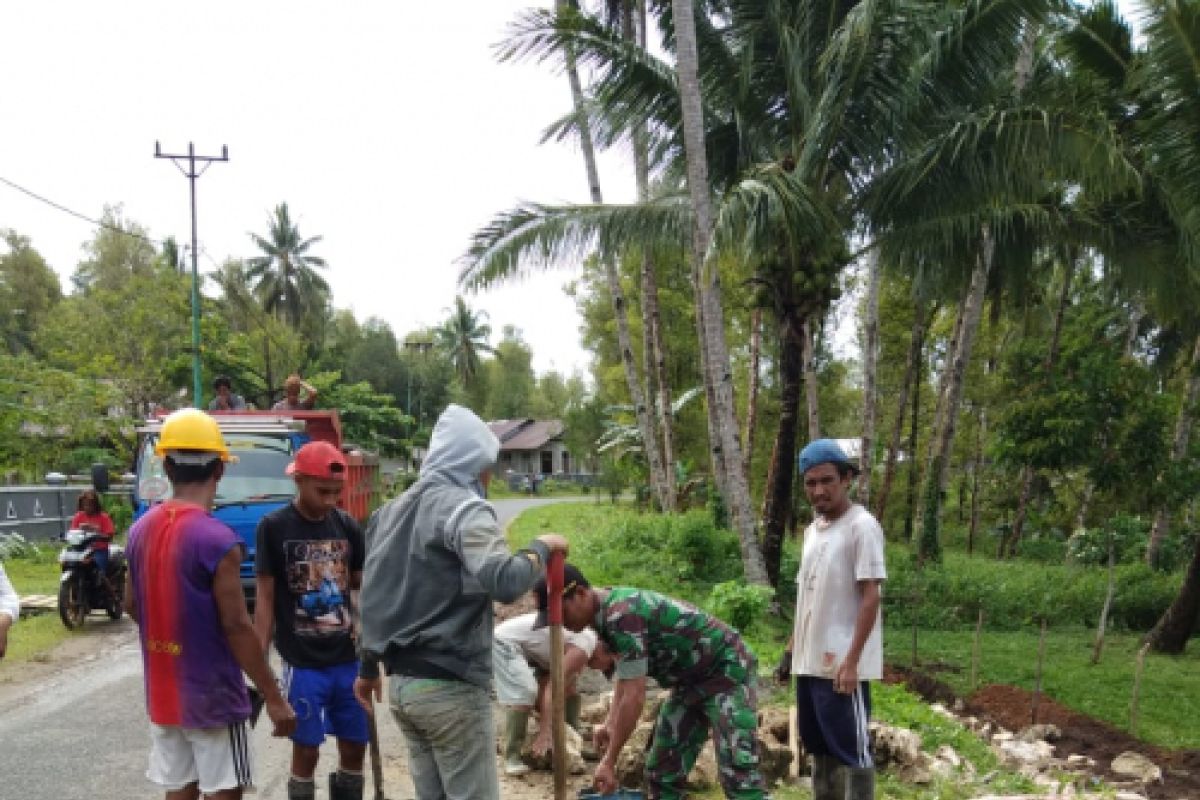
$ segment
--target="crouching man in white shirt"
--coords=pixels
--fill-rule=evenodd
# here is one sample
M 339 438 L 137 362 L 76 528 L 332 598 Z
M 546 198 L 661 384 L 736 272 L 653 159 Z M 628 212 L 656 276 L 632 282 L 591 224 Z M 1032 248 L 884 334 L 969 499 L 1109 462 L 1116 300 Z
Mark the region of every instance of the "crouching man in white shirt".
M 819 438 L 803 448 L 798 460 L 807 497 L 817 516 L 805 532 L 797 584 L 797 600 L 793 632 L 777 674 L 782 681 L 795 674 L 799 734 L 807 752 L 813 755 L 813 800 L 871 800 L 874 796 L 874 768 L 868 732 L 870 709 L 870 681 L 882 679 L 881 586 L 886 577 L 883 531 L 869 511 L 850 500 L 849 489 L 858 469 L 833 440 Z

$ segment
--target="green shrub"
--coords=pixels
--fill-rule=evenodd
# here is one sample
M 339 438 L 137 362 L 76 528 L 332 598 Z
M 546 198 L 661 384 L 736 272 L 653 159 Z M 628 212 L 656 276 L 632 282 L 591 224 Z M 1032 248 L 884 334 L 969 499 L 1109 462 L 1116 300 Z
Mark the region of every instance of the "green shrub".
M 1024 537 L 1018 546 L 1018 558 L 1025 561 L 1047 564 L 1062 564 L 1066 558 L 1067 550 L 1067 542 L 1052 535 L 1048 535 L 1035 532 Z
M 40 559 L 41 554 L 37 546 L 30 543 L 20 534 L 14 532 L 0 534 L 0 562 L 18 558 L 27 558 L 35 561 Z
M 1095 625 L 1106 591 L 1106 570 L 1101 568 L 1020 562 L 998 562 L 994 560 L 946 552 L 944 565 L 928 565 L 918 572 L 906 547 L 894 546 L 887 551 L 889 577 L 884 589 L 885 611 L 890 624 L 910 625 L 915 614 L 919 626 L 933 628 L 967 627 L 975 624 L 979 610 L 984 610 L 986 627 L 997 630 L 1017 630 L 1044 618 L 1050 625 Z M 1135 630 L 1148 630 L 1172 601 L 1179 587 L 1182 576 L 1157 573 L 1142 563 L 1117 566 L 1117 586 L 1110 618 L 1112 625 Z M 912 598 L 919 593 L 919 604 Z
M 713 525 L 720 529 L 730 529 L 728 509 L 720 492 L 714 491 L 708 494 L 707 504 Z
M 763 617 L 774 596 L 774 592 L 768 587 L 748 584 L 740 580 L 731 580 L 716 584 L 709 595 L 706 607 L 718 617 L 740 631 L 747 631 Z

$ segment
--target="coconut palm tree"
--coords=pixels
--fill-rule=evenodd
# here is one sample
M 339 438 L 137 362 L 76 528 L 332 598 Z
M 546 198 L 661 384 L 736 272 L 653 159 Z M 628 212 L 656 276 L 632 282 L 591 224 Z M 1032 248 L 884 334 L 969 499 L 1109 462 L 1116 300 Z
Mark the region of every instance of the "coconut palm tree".
M 1048 180 L 1083 171 L 1097 172 L 1105 139 L 1075 107 L 1045 109 L 998 90 L 997 76 L 1013 68 L 1027 24 L 1047 16 L 1047 4 L 1036 0 L 978 0 L 960 5 L 891 0 L 878 3 L 744 0 L 724 3 L 714 17 L 676 1 L 673 16 L 659 19 L 665 46 L 678 48 L 676 67 L 606 31 L 600 22 L 580 14 L 568 19 L 534 11 L 521 18 L 508 45 L 510 53 L 561 59 L 565 48 L 598 75 L 586 107 L 598 138 L 611 141 L 644 124 L 650 158 L 662 177 L 662 191 L 635 205 L 551 206 L 528 204 L 498 215 L 474 237 L 461 278 L 469 284 L 487 284 L 527 269 L 593 253 L 601 258 L 622 253 L 630 244 L 692 253 L 699 336 L 704 354 L 714 471 L 738 526 L 748 578 L 754 573 L 755 523 L 741 492 L 745 483 L 733 407 L 718 255 L 734 261 L 762 288 L 760 305 L 774 310 L 781 334 L 781 363 L 787 363 L 787 348 L 803 349 L 805 336 L 788 334 L 819 317 L 833 296 L 838 273 L 850 259 L 846 244 L 854 231 L 866 231 L 872 247 L 884 247 L 884 262 L 915 271 L 935 264 L 968 265 L 986 251 L 981 230 L 1003 246 L 1018 220 L 1022 230 L 1049 226 L 1056 214 L 1042 202 Z M 767 488 L 780 510 L 789 507 L 796 434 L 780 427 L 774 449 L 778 465 Z M 676 30 L 691 10 L 697 54 L 693 84 L 689 31 Z M 766 546 L 782 535 L 782 515 L 767 521 Z M 787 404 L 800 393 L 780 387 Z
M 324 259 L 309 253 L 309 248 L 322 240 L 321 235 L 303 239 L 289 213 L 288 204 L 284 202 L 277 206 L 269 218 L 267 237 L 250 232 L 250 237 L 263 254 L 246 259 L 246 277 L 254 283 L 255 293 L 266 310 L 279 316 L 294 326 L 308 313 L 323 308 L 330 294 L 329 284 L 317 271 L 328 267 Z
M 469 389 L 474 386 L 480 374 L 480 354 L 493 353 L 495 349 L 487 342 L 491 335 L 491 326 L 486 322 L 487 312 L 472 310 L 461 296 L 456 296 L 454 308 L 445 310 L 448 315 L 447 319 L 433 331 L 435 345 L 448 356 L 453 366 L 455 374 L 464 388 Z

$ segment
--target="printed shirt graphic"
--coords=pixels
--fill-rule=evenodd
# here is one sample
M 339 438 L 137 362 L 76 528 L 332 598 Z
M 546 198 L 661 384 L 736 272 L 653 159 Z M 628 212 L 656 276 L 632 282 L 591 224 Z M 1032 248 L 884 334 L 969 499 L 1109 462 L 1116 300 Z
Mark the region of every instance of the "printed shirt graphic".
M 852 641 L 859 607 L 858 580 L 886 580 L 883 532 L 878 522 L 861 506 L 856 504 L 831 524 L 813 523 L 805 530 L 800 568 L 797 577 L 797 597 L 793 636 L 793 674 L 833 679 Z M 860 680 L 878 680 L 882 678 L 882 656 L 881 615 L 877 615 L 875 625 L 864 646 L 857 665 Z
M 293 666 L 316 668 L 356 661 L 350 586 L 352 574 L 363 569 L 364 542 L 361 530 L 351 517 L 337 509 L 318 522 L 305 519 L 291 503 L 263 517 L 257 529 L 257 573 L 275 578 L 275 644 L 282 658 Z
M 196 505 L 170 500 L 153 508 L 130 529 L 127 552 L 142 645 L 148 714 L 155 724 L 199 729 L 223 727 L 248 718 L 250 707 L 242 674 L 225 638 L 211 590 L 217 565 L 240 542 L 235 533 Z
M 648 590 L 621 587 L 612 589 L 597 613 L 596 625 L 600 635 L 618 656 L 615 676 L 620 680 L 648 675 L 664 686 L 686 685 L 703 686 L 713 678 L 741 672 L 750 658 L 738 634 L 720 620 L 689 604 Z

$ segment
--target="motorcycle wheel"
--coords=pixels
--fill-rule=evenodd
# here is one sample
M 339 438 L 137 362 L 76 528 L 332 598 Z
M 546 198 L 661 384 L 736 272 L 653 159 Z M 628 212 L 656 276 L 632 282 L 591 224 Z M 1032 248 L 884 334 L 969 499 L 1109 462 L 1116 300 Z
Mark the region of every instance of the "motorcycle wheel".
M 117 584 L 115 590 L 108 595 L 106 611 L 110 619 L 115 621 L 121 619 L 124 611 L 123 606 L 123 580 L 121 584 Z
M 70 579 L 61 583 L 58 595 L 58 608 L 61 620 L 67 629 L 72 629 L 82 626 L 86 617 L 86 609 L 79 579 L 74 576 Z

